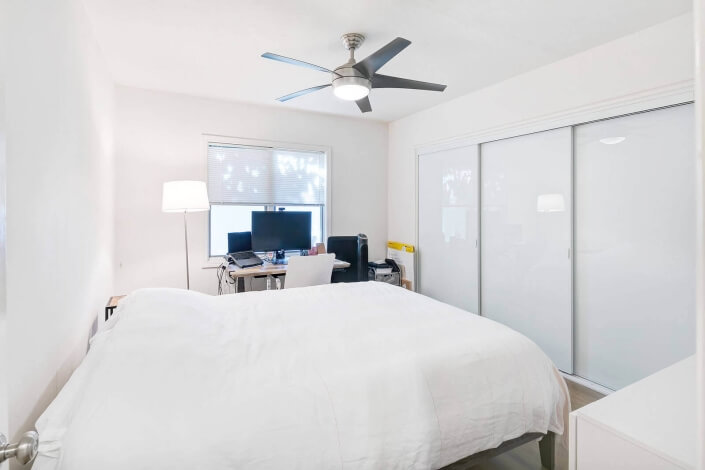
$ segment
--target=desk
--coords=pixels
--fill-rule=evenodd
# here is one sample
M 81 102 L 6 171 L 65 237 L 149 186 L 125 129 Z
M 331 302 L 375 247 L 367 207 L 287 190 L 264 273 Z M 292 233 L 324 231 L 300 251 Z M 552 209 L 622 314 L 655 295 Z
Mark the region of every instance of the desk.
M 231 264 L 229 267 L 229 275 L 235 282 L 235 292 L 239 293 L 239 278 L 245 278 L 263 276 L 267 276 L 267 289 L 270 290 L 271 276 L 285 275 L 288 267 L 286 264 L 273 264 L 266 261 L 263 265 L 247 268 L 240 268 Z M 350 267 L 350 263 L 336 259 L 334 262 L 333 270 L 341 270 Z

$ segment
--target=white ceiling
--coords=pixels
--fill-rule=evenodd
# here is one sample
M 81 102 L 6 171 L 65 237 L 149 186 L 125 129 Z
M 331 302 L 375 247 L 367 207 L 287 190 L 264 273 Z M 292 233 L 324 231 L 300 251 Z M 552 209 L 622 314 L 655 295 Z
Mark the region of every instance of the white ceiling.
M 692 0 L 330 0 L 85 0 L 86 8 L 116 83 L 144 88 L 381 120 L 393 120 L 573 54 L 690 11 Z M 348 58 L 339 38 L 345 32 L 361 32 L 368 37 L 357 54 L 358 61 L 399 35 L 413 43 L 379 71 L 384 74 L 447 84 L 445 93 L 388 89 L 371 90 L 372 112 L 362 116 L 355 104 L 335 99 L 330 88 L 280 104 L 275 98 L 294 91 L 329 82 L 329 74 L 260 58 L 262 52 L 273 52 L 334 69 Z

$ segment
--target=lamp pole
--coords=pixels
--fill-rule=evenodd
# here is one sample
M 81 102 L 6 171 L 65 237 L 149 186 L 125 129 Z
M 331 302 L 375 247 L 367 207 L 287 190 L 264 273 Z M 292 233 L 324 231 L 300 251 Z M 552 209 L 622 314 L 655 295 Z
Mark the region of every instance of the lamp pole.
M 208 197 L 206 182 L 198 181 L 178 180 L 180 181 L 168 181 L 163 184 L 162 203 L 162 211 L 174 213 L 183 212 L 186 271 L 186 281 L 187 289 L 190 291 L 189 251 L 188 242 L 187 212 L 210 211 L 210 205 Z

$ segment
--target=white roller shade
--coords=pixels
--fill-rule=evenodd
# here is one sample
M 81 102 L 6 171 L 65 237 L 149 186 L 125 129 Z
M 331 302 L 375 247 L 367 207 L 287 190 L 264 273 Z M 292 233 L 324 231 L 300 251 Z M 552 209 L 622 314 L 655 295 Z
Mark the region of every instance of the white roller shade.
M 208 145 L 208 188 L 210 201 L 214 204 L 229 204 L 324 205 L 326 197 L 326 157 L 324 152 L 307 152 L 257 147 L 247 147 L 213 143 Z

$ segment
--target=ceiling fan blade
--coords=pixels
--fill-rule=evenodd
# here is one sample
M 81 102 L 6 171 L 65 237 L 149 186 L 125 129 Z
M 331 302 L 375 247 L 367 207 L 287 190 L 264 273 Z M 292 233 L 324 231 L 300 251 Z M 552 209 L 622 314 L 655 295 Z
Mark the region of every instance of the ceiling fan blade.
M 326 68 L 313 64 L 280 55 L 267 52 L 261 55 L 261 57 L 286 63 L 320 71 L 335 74 L 339 76 L 339 74 Z
M 442 92 L 446 89 L 446 85 L 432 83 L 408 79 L 378 74 L 374 74 L 371 80 L 372 88 L 397 88 L 410 89 L 434 91 Z
M 311 93 L 324 88 L 331 86 L 331 84 L 321 85 L 301 90 L 284 96 L 277 98 L 278 101 L 283 102 L 287 101 L 300 96 Z
M 374 73 L 405 48 L 412 43 L 406 39 L 398 37 L 389 43 L 353 66 L 356 69 L 367 77 L 372 77 Z
M 368 96 L 356 101 L 356 103 L 362 113 L 370 112 L 372 111 L 371 104 Z

